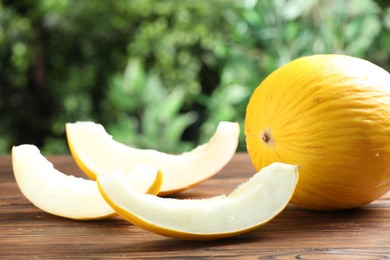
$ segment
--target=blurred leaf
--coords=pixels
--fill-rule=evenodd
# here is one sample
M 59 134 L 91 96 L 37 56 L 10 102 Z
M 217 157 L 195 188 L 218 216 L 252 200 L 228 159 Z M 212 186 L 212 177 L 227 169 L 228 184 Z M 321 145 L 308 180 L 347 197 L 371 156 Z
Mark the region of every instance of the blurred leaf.
M 121 86 L 123 87 L 123 92 L 129 95 L 136 94 L 140 94 L 138 93 L 142 92 L 143 88 L 146 83 L 147 79 L 142 65 L 140 59 L 135 58 L 131 59 L 130 59 L 125 70 L 124 81 Z
M 349 43 L 346 47 L 346 51 L 351 53 L 355 53 L 356 55 L 360 56 L 368 50 L 380 32 L 381 28 L 380 20 L 375 16 L 366 16 L 362 18 L 358 22 L 351 24 L 353 32 L 349 32 L 347 26 L 346 34 L 349 39 Z
M 179 140 L 181 140 L 182 135 L 186 128 L 193 123 L 194 123 L 197 118 L 197 115 L 193 112 L 188 112 L 177 117 L 169 124 L 167 126 L 164 132 L 164 140 L 169 143 L 170 149 L 168 150 L 177 152 L 182 151 L 184 151 L 194 146 L 194 144 L 187 144 L 193 146 L 191 147 L 187 147 L 185 143 L 181 149 L 177 149 L 176 147 L 178 139 Z

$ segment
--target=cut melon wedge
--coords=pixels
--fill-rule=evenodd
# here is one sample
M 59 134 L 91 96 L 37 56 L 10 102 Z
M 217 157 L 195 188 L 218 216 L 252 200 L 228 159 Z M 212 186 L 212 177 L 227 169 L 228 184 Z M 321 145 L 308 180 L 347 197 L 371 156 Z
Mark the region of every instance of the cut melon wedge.
M 179 239 L 192 240 L 209 240 L 223 238 L 244 233 L 254 229 L 270 221 L 282 211 L 288 204 L 294 192 L 298 179 L 298 167 L 293 165 L 278 163 L 274 163 L 263 169 L 246 182 L 242 184 L 227 196 L 223 195 L 208 199 L 192 200 L 184 200 L 165 198 L 137 193 L 128 185 L 124 181 L 124 175 L 116 174 L 97 177 L 99 189 L 106 201 L 124 218 L 135 225 L 158 234 Z
M 103 175 L 120 170 L 127 172 L 131 170 L 140 163 L 150 165 L 161 170 L 164 176 L 164 180 L 161 188 L 160 195 L 165 195 L 174 193 L 191 187 L 209 178 L 221 170 L 230 160 L 234 154 L 237 148 L 240 130 L 239 124 L 231 122 L 220 122 L 216 131 L 208 143 L 199 146 L 192 151 L 181 154 L 174 155 L 148 149 L 139 149 L 130 147 L 116 141 L 107 133 L 102 125 L 91 122 L 66 123 L 66 130 L 68 142 L 72 155 L 79 166 L 91 179 L 95 180 L 97 175 Z
M 96 182 L 94 181 L 76 177 L 71 175 L 67 175 L 55 169 L 52 164 L 42 155 L 37 147 L 33 145 L 22 145 L 13 147 L 12 152 L 12 160 L 14 175 L 20 190 L 25 197 L 34 205 L 44 211 L 51 214 L 67 218 L 76 219 L 100 219 L 116 215 L 115 211 L 106 203 L 99 192 Z M 145 193 L 158 194 L 162 181 L 162 177 L 159 171 L 151 167 L 141 165 L 131 172 L 123 176 L 123 181 L 136 192 Z

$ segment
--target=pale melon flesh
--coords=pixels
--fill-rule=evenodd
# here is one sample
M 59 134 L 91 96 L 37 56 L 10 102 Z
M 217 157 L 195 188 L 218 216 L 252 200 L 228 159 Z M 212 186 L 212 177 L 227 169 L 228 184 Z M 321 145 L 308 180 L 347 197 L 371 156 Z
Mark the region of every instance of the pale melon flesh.
M 298 167 L 293 165 L 278 163 L 273 163 L 256 174 L 246 182 L 237 187 L 234 191 L 227 196 L 223 195 L 207 199 L 193 200 L 184 200 L 146 195 L 136 192 L 124 182 L 124 175 L 116 174 L 97 177 L 98 186 L 105 199 L 119 214 L 130 222 L 144 229 L 166 236 L 180 239 L 197 240 L 206 240 L 222 238 L 240 234 L 249 231 L 270 221 L 286 207 L 292 196 L 298 180 Z
M 116 215 L 115 211 L 106 203 L 99 192 L 96 182 L 94 181 L 76 177 L 72 175 L 67 175 L 54 168 L 53 164 L 44 157 L 36 146 L 32 145 L 21 145 L 13 147 L 12 152 L 12 160 L 14 175 L 19 188 L 23 195 L 34 205 L 44 211 L 51 214 L 67 218 L 76 219 L 97 219 L 104 218 Z M 129 172 L 124 175 L 124 181 L 136 192 L 146 193 L 147 192 L 157 193 L 162 180 L 158 170 L 147 166 L 140 166 L 133 172 Z
M 102 125 L 92 122 L 66 123 L 66 130 L 69 147 L 73 156 L 81 169 L 93 180 L 99 175 L 103 175 L 120 170 L 129 171 L 140 163 L 149 165 L 159 169 L 165 177 L 161 188 L 160 195 L 168 195 L 191 187 L 209 178 L 219 172 L 231 159 L 235 153 L 237 148 L 240 130 L 239 124 L 234 122 L 220 122 L 214 134 L 207 143 L 200 145 L 191 151 L 180 154 L 170 154 L 150 149 L 139 149 L 125 145 L 119 142 L 114 140 L 112 136 L 108 134 Z

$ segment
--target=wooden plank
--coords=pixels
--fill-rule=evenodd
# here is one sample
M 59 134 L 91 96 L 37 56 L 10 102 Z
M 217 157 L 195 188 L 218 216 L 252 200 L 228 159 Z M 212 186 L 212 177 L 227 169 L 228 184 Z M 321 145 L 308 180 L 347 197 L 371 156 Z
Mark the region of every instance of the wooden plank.
M 251 232 L 232 238 L 208 242 L 182 241 L 163 237 L 143 230 L 130 224 L 119 217 L 96 221 L 80 221 L 70 220 L 50 215 L 39 210 L 23 197 L 18 188 L 12 173 L 11 157 L 0 157 L 0 259 L 74 259 L 91 258 L 95 259 L 152 258 L 156 259 L 211 258 L 227 259 L 231 258 L 250 259 L 256 258 L 261 259 L 269 258 L 282 259 L 347 259 L 351 258 L 368 259 L 386 259 L 390 257 L 390 192 L 376 201 L 362 208 L 337 212 L 320 212 L 300 209 L 291 205 L 270 223 Z M 190 198 L 204 198 L 229 192 L 240 183 L 244 181 L 255 172 L 246 153 L 238 153 L 233 159 L 219 174 L 199 185 L 174 196 L 181 199 Z M 83 176 L 70 156 L 52 156 L 48 159 L 53 162 L 56 168 L 68 174 Z

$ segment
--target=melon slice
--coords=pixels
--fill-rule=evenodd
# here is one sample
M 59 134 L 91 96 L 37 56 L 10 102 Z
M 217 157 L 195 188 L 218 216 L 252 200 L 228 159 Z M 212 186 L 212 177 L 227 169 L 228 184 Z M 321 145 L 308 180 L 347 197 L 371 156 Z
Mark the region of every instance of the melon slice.
M 79 166 L 91 179 L 95 180 L 97 175 L 103 175 L 120 170 L 127 172 L 131 170 L 138 164 L 146 164 L 161 170 L 164 176 L 164 180 L 161 188 L 160 195 L 165 195 L 174 193 L 191 187 L 209 178 L 221 170 L 230 160 L 234 154 L 237 148 L 240 130 L 239 124 L 231 122 L 220 122 L 214 134 L 208 142 L 195 148 L 194 150 L 181 154 L 169 154 L 149 149 L 139 149 L 127 146 L 114 140 L 106 131 L 102 125 L 91 122 L 66 123 L 66 130 L 68 142 L 72 154 Z
M 116 215 L 115 211 L 106 203 L 99 192 L 95 181 L 79 178 L 71 175 L 67 175 L 55 169 L 52 164 L 42 155 L 37 147 L 33 145 L 21 145 L 13 147 L 12 152 L 12 160 L 14 175 L 20 190 L 25 197 L 35 206 L 48 213 L 66 218 L 87 220 L 88 219 L 100 219 Z M 141 165 L 132 172 L 123 175 L 123 179 L 135 192 L 158 194 L 162 181 L 161 173 L 157 170 L 151 167 L 145 165 Z
M 106 201 L 124 218 L 135 225 L 158 234 L 179 239 L 192 240 L 207 240 L 223 238 L 244 233 L 267 223 L 280 213 L 288 204 L 294 192 L 298 179 L 298 167 L 291 164 L 273 163 L 256 174 L 246 182 L 242 184 L 227 196 L 223 195 L 208 199 L 192 200 L 184 200 L 160 197 L 138 193 L 124 182 L 124 174 L 115 174 L 96 177 L 99 189 Z

